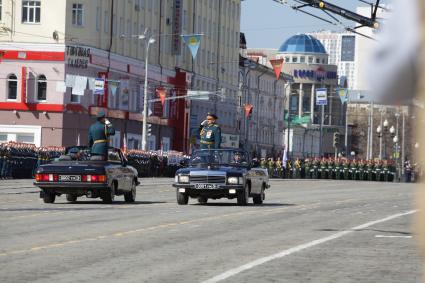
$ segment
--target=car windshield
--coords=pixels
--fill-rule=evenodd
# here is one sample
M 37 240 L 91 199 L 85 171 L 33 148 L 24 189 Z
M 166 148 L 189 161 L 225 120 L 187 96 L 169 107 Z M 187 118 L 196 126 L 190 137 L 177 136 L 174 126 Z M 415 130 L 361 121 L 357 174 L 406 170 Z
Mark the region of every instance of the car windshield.
M 249 159 L 248 155 L 245 151 L 241 150 L 225 149 L 220 149 L 218 150 L 200 150 L 194 151 L 191 157 L 190 162 L 191 166 L 206 165 L 217 165 L 238 166 L 249 166 Z

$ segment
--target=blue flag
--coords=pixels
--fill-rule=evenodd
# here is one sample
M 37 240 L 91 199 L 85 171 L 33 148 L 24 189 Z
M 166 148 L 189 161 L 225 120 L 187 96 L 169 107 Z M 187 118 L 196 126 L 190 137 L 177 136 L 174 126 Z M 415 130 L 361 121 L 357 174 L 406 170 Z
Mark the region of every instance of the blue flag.
M 196 35 L 182 35 L 183 41 L 186 43 L 190 50 L 192 54 L 193 59 L 195 59 L 197 55 L 198 50 L 200 45 L 201 37 L 203 35 L 198 34 Z

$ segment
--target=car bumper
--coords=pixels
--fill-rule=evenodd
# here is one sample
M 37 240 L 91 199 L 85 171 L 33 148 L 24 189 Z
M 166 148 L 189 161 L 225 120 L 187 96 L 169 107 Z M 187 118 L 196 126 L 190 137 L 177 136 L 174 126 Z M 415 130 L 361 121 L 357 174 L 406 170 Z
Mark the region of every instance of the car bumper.
M 105 190 L 109 188 L 108 183 L 87 183 L 65 182 L 34 182 L 34 185 L 45 191 L 53 192 L 62 194 L 69 193 L 77 193 L 84 194 L 89 191 L 96 192 L 100 192 Z
M 213 198 L 217 198 L 226 197 L 231 198 L 235 197 L 244 190 L 244 185 L 220 185 L 216 188 L 210 189 L 199 189 L 195 188 L 195 185 L 191 184 L 178 184 L 174 183 L 173 185 L 177 190 L 178 192 L 187 194 L 191 197 L 200 197 L 198 196 Z

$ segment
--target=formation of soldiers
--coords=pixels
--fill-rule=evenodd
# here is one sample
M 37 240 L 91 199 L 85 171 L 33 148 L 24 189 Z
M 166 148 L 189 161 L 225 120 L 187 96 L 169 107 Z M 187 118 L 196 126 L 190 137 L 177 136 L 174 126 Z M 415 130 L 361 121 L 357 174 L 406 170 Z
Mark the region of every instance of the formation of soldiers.
M 0 144 L 0 178 L 4 179 L 19 178 L 32 178 L 36 168 L 40 165 L 47 163 L 65 153 L 65 149 L 61 147 L 37 147 L 31 144 L 12 142 Z
M 65 148 L 53 146 L 43 147 L 37 147 L 31 144 L 12 142 L 0 144 L 0 179 L 11 179 L 32 178 L 37 167 L 44 164 L 51 162 L 58 158 L 65 153 Z M 140 177 L 174 177 L 175 171 L 182 167 L 182 161 L 189 158 L 177 152 L 158 152 L 152 151 L 146 152 L 138 150 L 129 150 L 126 154 L 129 164 L 137 169 Z
M 273 178 L 318 179 L 356 180 L 373 181 L 381 181 L 390 182 L 394 181 L 396 174 L 396 167 L 393 161 L 389 160 L 351 160 L 344 158 L 319 158 L 300 160 L 302 159 L 287 160 L 284 165 L 282 161 L 279 157 L 276 161 L 271 158 L 267 159 L 263 158 L 260 163 L 261 167 L 268 170 L 269 176 Z
M 138 171 L 139 177 L 174 177 L 176 171 L 183 166 L 184 162 L 182 161 L 189 159 L 189 157 L 177 152 L 144 151 L 140 150 L 128 150 L 126 154 L 129 164 L 135 168 Z

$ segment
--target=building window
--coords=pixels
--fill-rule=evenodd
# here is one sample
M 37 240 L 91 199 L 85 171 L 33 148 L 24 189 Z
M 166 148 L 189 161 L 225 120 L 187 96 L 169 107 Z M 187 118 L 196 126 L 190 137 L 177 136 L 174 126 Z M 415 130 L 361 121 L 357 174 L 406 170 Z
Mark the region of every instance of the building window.
M 17 98 L 17 86 L 18 82 L 17 77 L 15 74 L 10 74 L 7 79 L 7 86 L 8 94 L 7 99 L 10 100 L 16 100 Z
M 309 56 L 308 59 L 308 63 L 311 64 L 313 63 L 313 57 Z
M 45 76 L 43 75 L 39 75 L 37 78 L 37 100 L 42 101 L 46 101 L 47 95 L 46 97 L 47 89 L 47 81 Z
M 40 22 L 41 10 L 41 1 L 23 1 L 22 4 L 22 22 L 25 23 L 38 23 Z
M 101 8 L 99 7 L 97 7 L 96 12 L 96 31 L 100 31 L 101 25 Z
M 290 62 L 290 57 L 285 57 L 285 62 L 288 63 Z
M 300 63 L 305 63 L 305 56 L 301 56 L 300 59 Z
M 72 6 L 72 24 L 76 26 L 83 26 L 83 4 L 75 4 L 75 2 Z
M 320 64 L 320 58 L 316 58 L 316 63 L 319 64 Z
M 108 11 L 105 11 L 104 14 L 104 33 L 108 34 L 110 30 L 110 24 L 109 15 Z
M 298 57 L 294 56 L 292 58 L 292 63 L 297 63 L 298 61 Z

